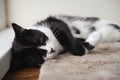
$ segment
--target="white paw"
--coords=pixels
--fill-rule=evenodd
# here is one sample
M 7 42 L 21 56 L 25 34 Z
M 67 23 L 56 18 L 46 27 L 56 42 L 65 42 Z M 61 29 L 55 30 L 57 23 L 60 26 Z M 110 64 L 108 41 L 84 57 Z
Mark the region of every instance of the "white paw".
M 97 32 L 94 32 L 90 35 L 86 41 L 87 42 L 89 42 L 92 46 L 96 46 L 100 43 L 102 39 L 102 35 L 101 32 L 95 31 Z

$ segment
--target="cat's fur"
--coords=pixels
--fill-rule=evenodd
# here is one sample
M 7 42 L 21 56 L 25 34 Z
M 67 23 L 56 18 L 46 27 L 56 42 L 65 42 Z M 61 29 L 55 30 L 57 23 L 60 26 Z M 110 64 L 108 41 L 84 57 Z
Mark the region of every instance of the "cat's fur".
M 16 69 L 20 67 L 31 66 L 37 66 L 41 65 L 44 61 L 55 57 L 57 55 L 64 52 L 65 51 L 69 51 L 71 54 L 81 56 L 90 51 L 101 42 L 104 41 L 120 41 L 120 27 L 117 25 L 95 17 L 89 17 L 83 18 L 85 17 L 80 17 L 68 16 L 60 15 L 58 16 L 51 16 L 44 20 L 39 22 L 35 25 L 29 29 L 25 29 L 14 23 L 12 25 L 15 32 L 15 38 L 13 42 L 12 52 L 11 69 Z

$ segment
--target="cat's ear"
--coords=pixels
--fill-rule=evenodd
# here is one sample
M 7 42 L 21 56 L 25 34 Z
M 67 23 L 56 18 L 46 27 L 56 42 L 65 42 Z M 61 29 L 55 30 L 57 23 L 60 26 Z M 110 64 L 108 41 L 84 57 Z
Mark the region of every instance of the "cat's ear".
M 12 22 L 12 26 L 16 36 L 22 33 L 25 29 L 18 25 L 19 24 L 13 23 Z

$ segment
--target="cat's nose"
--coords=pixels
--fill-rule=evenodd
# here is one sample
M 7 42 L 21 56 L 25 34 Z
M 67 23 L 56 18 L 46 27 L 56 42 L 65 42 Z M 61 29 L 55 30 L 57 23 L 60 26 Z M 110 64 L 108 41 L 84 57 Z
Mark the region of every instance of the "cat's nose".
M 51 53 L 54 53 L 55 51 L 52 47 L 51 49 Z

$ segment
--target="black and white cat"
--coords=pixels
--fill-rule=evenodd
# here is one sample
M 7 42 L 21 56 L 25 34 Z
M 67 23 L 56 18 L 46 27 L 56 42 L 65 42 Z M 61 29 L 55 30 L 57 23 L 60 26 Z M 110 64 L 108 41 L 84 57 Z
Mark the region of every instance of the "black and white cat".
M 15 69 L 28 66 L 39 66 L 46 60 L 51 59 L 58 55 L 59 54 L 64 52 L 65 51 L 69 51 L 71 54 L 81 56 L 90 51 L 95 47 L 101 42 L 106 41 L 120 41 L 120 27 L 116 24 L 111 23 L 101 19 L 94 17 L 79 17 L 69 16 L 60 15 L 56 16 L 51 16 L 44 20 L 40 22 L 39 22 L 32 27 L 29 27 L 29 29 L 26 29 L 14 23 L 12 24 L 15 34 L 15 38 L 13 42 L 12 51 L 11 69 Z

